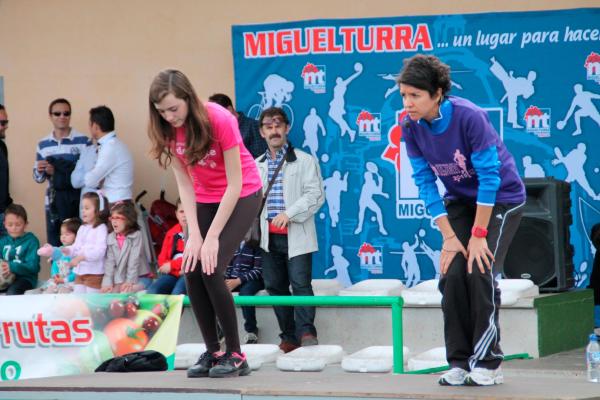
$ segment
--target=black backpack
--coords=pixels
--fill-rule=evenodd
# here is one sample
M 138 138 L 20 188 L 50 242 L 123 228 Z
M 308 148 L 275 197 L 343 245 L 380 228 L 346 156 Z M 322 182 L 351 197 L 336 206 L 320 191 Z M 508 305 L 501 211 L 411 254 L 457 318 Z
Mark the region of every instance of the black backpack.
M 165 357 L 162 353 L 155 351 L 149 350 L 147 351 L 135 352 L 109 359 L 105 361 L 96 368 L 95 372 L 133 372 L 156 371 L 163 371 L 167 370 L 167 362 Z

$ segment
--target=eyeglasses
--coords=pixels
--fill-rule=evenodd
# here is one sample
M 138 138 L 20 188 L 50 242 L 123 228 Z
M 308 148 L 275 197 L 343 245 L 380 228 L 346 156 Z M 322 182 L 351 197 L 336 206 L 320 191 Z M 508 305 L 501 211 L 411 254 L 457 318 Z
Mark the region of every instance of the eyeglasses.
M 60 117 L 61 115 L 65 117 L 69 117 L 71 115 L 71 111 L 66 111 L 62 112 L 52 112 L 51 114 L 56 117 Z
M 114 221 L 126 221 L 126 218 L 124 216 L 118 215 L 113 215 L 115 216 L 111 216 L 108 218 L 110 222 Z
M 9 120 L 0 120 L 0 125 L 5 126 L 9 124 Z

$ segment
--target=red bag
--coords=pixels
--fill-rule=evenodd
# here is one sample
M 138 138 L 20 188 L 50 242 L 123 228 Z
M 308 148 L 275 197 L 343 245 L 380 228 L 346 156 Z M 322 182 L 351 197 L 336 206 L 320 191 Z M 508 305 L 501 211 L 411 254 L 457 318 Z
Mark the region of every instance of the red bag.
M 176 216 L 176 206 L 165 199 L 165 191 L 161 189 L 160 198 L 152 202 L 149 215 L 148 216 L 148 223 L 151 237 L 156 254 L 160 252 L 163 241 L 168 230 L 178 223 Z

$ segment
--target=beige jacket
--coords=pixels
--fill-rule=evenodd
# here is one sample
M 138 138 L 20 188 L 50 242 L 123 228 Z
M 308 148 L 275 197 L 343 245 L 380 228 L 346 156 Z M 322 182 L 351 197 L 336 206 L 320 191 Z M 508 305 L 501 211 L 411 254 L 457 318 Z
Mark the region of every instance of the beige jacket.
M 143 248 L 143 241 L 141 229 L 128 235 L 125 240 L 122 248 L 119 248 L 115 233 L 113 232 L 108 235 L 107 242 L 107 250 L 104 268 L 104 274 L 102 287 L 125 283 L 137 283 L 139 276 L 148 274 L 150 270 Z
M 290 143 L 290 147 L 280 174 L 283 173 L 283 191 L 286 213 L 289 218 L 288 235 L 288 257 L 290 258 L 318 250 L 318 245 L 314 217 L 324 202 L 324 195 L 323 182 L 319 166 L 315 158 L 303 151 L 293 148 Z M 261 248 L 269 252 L 269 237 L 267 215 L 267 204 L 261 213 Z M 263 193 L 268 188 L 268 162 L 265 154 L 255 160 L 263 183 Z

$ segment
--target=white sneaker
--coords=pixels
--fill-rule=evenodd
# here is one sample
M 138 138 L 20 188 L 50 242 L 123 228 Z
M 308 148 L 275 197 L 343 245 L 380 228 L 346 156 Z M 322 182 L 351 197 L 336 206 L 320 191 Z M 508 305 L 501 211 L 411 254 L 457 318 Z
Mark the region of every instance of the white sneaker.
M 460 386 L 465 384 L 465 381 L 468 375 L 468 371 L 458 367 L 454 367 L 445 373 L 439 378 L 438 383 L 443 386 Z
M 247 332 L 243 339 L 244 344 L 254 344 L 258 343 L 258 337 L 255 333 L 251 332 Z
M 503 383 L 503 374 L 500 367 L 494 370 L 482 368 L 475 368 L 470 372 L 466 378 L 465 383 L 470 386 L 488 386 L 495 385 Z

